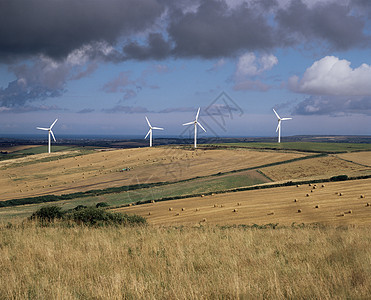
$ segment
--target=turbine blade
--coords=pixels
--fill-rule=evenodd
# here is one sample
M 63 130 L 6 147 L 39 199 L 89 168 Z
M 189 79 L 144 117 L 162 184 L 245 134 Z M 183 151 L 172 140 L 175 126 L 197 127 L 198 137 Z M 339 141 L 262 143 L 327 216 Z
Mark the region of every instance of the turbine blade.
M 52 124 L 50 127 L 51 130 L 52 128 L 58 120 L 57 118 Z
M 282 121 L 287 120 L 291 120 L 293 118 L 283 118 L 281 119 Z
M 56 142 L 55 135 L 54 137 L 53 131 L 50 130 L 50 132 L 55 142 Z
M 277 112 L 273 109 L 274 112 L 278 119 L 281 119 Z
M 199 106 L 196 116 L 196 120 L 195 118 L 196 122 L 197 122 L 200 110 L 200 108 Z
M 194 124 L 194 121 L 190 122 L 182 124 L 184 126 L 185 125 L 189 125 Z
M 145 115 L 145 118 L 150 128 L 152 128 L 152 127 L 147 117 Z
M 164 128 L 154 127 L 152 127 L 152 129 L 163 130 L 164 130 Z
M 150 128 L 144 139 L 146 139 L 150 133 L 151 131 L 151 130 Z
M 278 123 L 278 125 L 276 129 L 276 133 L 280 127 L 281 121 L 281 119 Z
M 47 128 L 35 127 L 40 130 L 44 130 L 48 131 L 50 129 L 48 128 Z
M 202 124 L 198 122 L 195 124 L 198 124 L 205 133 L 206 131 L 202 125 L 200 125 Z

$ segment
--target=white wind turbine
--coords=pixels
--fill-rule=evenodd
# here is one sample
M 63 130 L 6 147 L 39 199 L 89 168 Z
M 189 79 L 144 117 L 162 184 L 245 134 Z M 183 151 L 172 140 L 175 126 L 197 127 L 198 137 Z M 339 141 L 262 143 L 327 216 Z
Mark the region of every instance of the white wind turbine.
M 153 129 L 158 130 L 165 130 L 162 128 L 156 127 L 152 127 L 147 117 L 145 115 L 145 118 L 148 124 L 149 128 L 149 130 L 146 136 L 145 135 L 145 140 L 148 136 L 149 134 L 150 136 L 150 147 L 152 147 L 152 131 Z
M 54 140 L 55 142 L 56 140 L 52 130 L 53 126 L 54 126 L 58 119 L 56 119 L 49 128 L 45 128 L 37 127 L 37 129 L 41 130 L 48 131 L 48 153 L 52 152 L 51 151 L 51 134 Z
M 202 129 L 205 133 L 206 131 L 203 126 L 202 126 L 200 122 L 198 122 L 198 118 L 200 110 L 200 107 L 197 112 L 196 117 L 194 121 L 183 124 L 184 125 L 189 125 L 194 124 L 194 148 L 197 148 L 197 125 L 200 126 L 201 130 Z
M 293 118 L 281 118 L 275 110 L 273 109 L 274 112 L 278 119 L 278 123 L 277 127 L 276 132 L 278 131 L 278 143 L 280 143 L 281 137 L 281 121 L 290 120 Z

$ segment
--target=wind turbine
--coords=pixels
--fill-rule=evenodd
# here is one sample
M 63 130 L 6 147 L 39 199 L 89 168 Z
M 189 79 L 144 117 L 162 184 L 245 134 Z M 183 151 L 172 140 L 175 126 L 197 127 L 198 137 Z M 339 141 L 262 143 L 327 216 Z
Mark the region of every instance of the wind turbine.
M 37 129 L 41 130 L 48 131 L 48 153 L 52 152 L 51 151 L 51 134 L 53 138 L 56 143 L 56 140 L 52 130 L 53 126 L 54 126 L 58 119 L 56 119 L 49 128 L 45 128 L 37 127 Z
M 197 125 L 200 126 L 201 130 L 202 129 L 205 133 L 206 131 L 203 126 L 202 126 L 200 122 L 198 122 L 198 118 L 200 110 L 200 106 L 197 112 L 196 117 L 194 121 L 183 124 L 183 126 L 185 125 L 189 125 L 194 124 L 194 148 L 197 148 Z
M 273 109 L 274 112 L 278 119 L 278 123 L 277 127 L 276 132 L 278 131 L 278 143 L 280 143 L 281 137 L 281 121 L 290 120 L 293 118 L 281 118 L 275 110 Z
M 148 136 L 149 134 L 150 136 L 150 147 L 152 147 L 152 131 L 153 129 L 158 130 L 165 130 L 162 128 L 156 127 L 152 127 L 147 117 L 145 115 L 145 118 L 148 124 L 149 128 L 149 130 L 146 136 L 145 135 L 145 140 Z

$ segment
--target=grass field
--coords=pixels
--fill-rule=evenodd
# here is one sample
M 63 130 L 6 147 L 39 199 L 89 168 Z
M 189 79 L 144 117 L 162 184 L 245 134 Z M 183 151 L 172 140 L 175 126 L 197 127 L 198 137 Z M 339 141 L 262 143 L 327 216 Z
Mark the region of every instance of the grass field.
M 147 218 L 149 223 L 155 225 L 192 225 L 203 224 L 205 219 L 208 224 L 230 225 L 235 224 L 258 224 L 277 223 L 285 225 L 289 225 L 293 223 L 310 223 L 319 222 L 325 224 L 334 224 L 339 225 L 350 224 L 371 225 L 371 206 L 366 206 L 371 197 L 371 179 L 365 179 L 351 181 L 326 183 L 324 187 L 320 183 L 316 187 L 307 185 L 283 187 L 260 190 L 255 190 L 222 194 L 217 194 L 210 196 L 182 199 L 141 205 L 121 208 L 115 211 L 138 214 Z M 237 212 L 233 212 L 236 208 Z
M 371 150 L 371 144 L 353 143 L 334 143 L 312 142 L 293 142 L 271 143 L 265 143 L 252 142 L 248 143 L 234 143 L 216 144 L 216 146 L 223 146 L 244 147 L 252 149 L 265 149 L 288 150 L 306 151 L 317 152 L 336 153 L 343 152 L 364 151 Z
M 310 178 L 315 179 L 329 177 L 336 175 L 343 174 L 350 176 L 371 174 L 371 167 L 364 166 L 359 164 L 344 160 L 336 156 L 330 156 L 315 158 L 287 163 L 287 164 L 262 168 L 261 171 L 270 178 L 275 181 L 289 180 Z M 370 152 L 361 152 L 359 153 L 350 153 L 353 155 L 357 154 L 357 157 L 362 157 L 364 153 L 370 154 Z
M 183 180 L 200 176 L 204 176 L 246 168 L 303 157 L 302 153 L 288 153 L 262 152 L 246 150 L 229 151 L 231 150 L 190 151 L 176 148 L 141 148 L 99 152 L 89 152 L 81 156 L 79 151 L 68 151 L 34 155 L 19 159 L 0 162 L 0 200 L 4 200 L 51 194 L 62 194 L 142 183 Z M 118 172 L 122 168 L 131 167 L 130 172 Z M 48 157 L 55 157 L 51 160 L 47 160 Z
M 369 228 L 356 227 L 328 228 L 294 228 L 258 229 L 206 227 L 197 228 L 145 227 L 122 228 L 118 227 L 95 228 L 79 227 L 69 228 L 57 226 L 47 227 L 36 227 L 31 224 L 25 224 L 20 227 L 0 228 L 0 299 L 289 299 L 368 299 L 371 292 L 371 253 Z

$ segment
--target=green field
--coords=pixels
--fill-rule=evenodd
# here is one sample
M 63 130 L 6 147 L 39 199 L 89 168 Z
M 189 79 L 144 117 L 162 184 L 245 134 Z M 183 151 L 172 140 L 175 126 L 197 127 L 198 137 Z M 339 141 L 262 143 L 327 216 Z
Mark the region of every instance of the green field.
M 371 151 L 371 144 L 351 143 L 333 143 L 311 142 L 299 142 L 265 143 L 250 142 L 248 143 L 228 143 L 209 145 L 205 144 L 201 146 L 216 146 L 241 147 L 255 149 L 262 149 L 283 150 L 287 150 L 306 151 L 315 152 L 336 153 L 358 151 Z
M 41 207 L 49 204 L 56 205 L 60 205 L 65 209 L 71 209 L 79 205 L 90 206 L 100 202 L 105 202 L 112 206 L 118 206 L 139 201 L 155 200 L 167 197 L 175 197 L 179 196 L 214 192 L 241 187 L 244 187 L 267 182 L 268 179 L 264 180 L 254 172 L 249 171 L 236 174 L 231 174 L 214 177 L 198 178 L 190 181 L 186 181 L 148 188 L 144 188 L 135 190 L 130 190 L 118 193 L 113 193 L 97 196 L 78 198 L 47 203 L 24 205 L 0 208 L 0 220 L 7 221 L 13 218 L 25 218 L 29 216 L 35 211 Z

